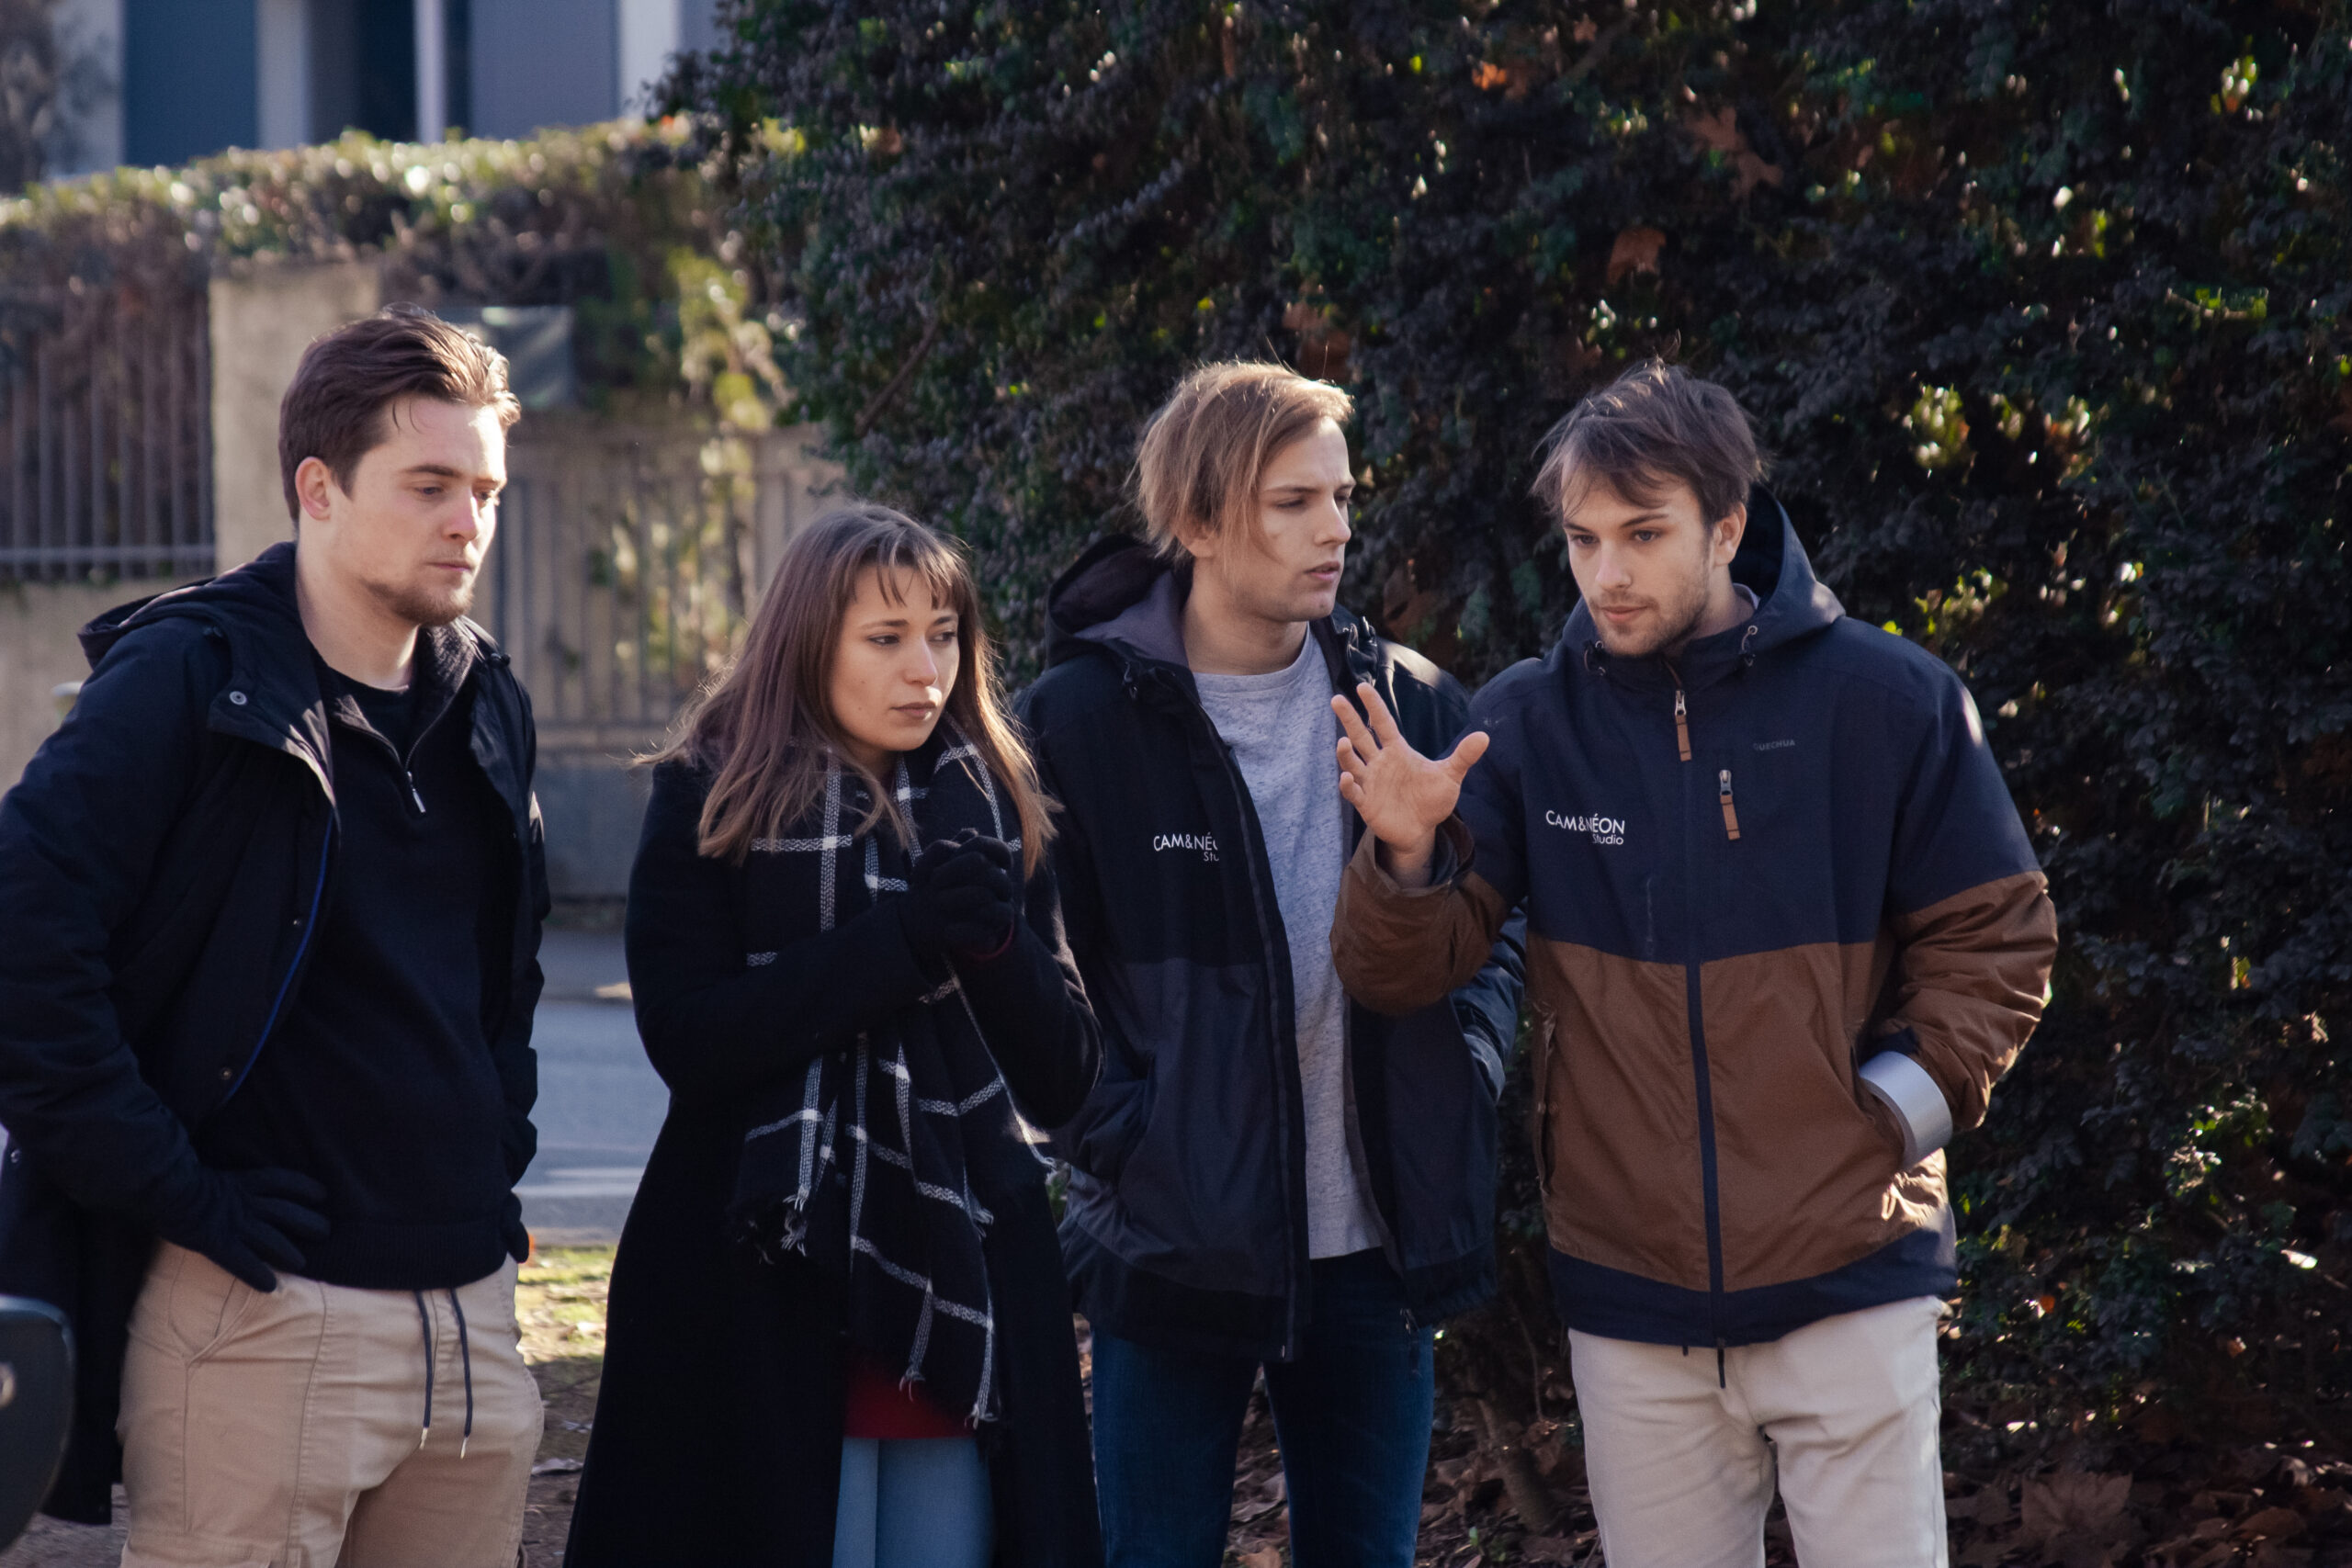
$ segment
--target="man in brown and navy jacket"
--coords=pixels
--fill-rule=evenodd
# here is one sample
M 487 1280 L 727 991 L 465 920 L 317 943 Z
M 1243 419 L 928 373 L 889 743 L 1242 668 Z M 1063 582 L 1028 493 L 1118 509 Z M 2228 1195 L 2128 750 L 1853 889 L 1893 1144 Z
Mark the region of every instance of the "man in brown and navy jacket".
M 1538 490 L 1562 520 L 1582 600 L 1550 657 L 1515 666 L 1478 694 L 1464 743 L 1442 761 L 1418 755 L 1367 694 L 1370 725 L 1343 710 L 1342 792 L 1370 827 L 1348 869 L 1332 930 L 1336 968 L 1352 997 L 1378 1010 L 1423 1007 L 1476 971 L 1510 911 L 1524 906 L 1535 1046 L 1533 1126 L 1557 1302 L 1566 1324 L 1602 1546 L 1613 1568 L 1752 1568 L 1777 1478 L 1806 1568 L 1944 1564 L 1936 1323 L 1957 1282 L 1942 1143 L 1984 1119 L 1989 1094 L 2039 1021 L 2056 939 L 2045 883 L 1961 680 L 1917 646 L 1844 615 L 1768 493 L 1746 416 L 1724 390 L 1653 361 L 1587 400 L 1554 431 Z

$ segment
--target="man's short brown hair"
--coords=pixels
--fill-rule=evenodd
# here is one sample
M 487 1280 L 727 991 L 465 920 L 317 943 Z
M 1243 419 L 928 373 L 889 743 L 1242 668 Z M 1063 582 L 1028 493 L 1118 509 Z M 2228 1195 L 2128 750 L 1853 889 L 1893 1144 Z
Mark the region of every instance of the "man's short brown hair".
M 1596 485 L 1603 486 L 1639 507 L 1657 504 L 1667 486 L 1679 481 L 1690 488 L 1710 526 L 1743 504 L 1766 468 L 1748 418 L 1730 391 L 1654 357 L 1629 368 L 1610 386 L 1590 395 L 1553 427 L 1539 449 L 1544 457 L 1532 491 L 1564 525 L 1575 504 Z
M 1164 557 L 1184 555 L 1183 529 L 1219 536 L 1230 525 L 1255 527 L 1257 492 L 1264 469 L 1274 455 L 1326 421 L 1344 426 L 1352 412 L 1351 396 L 1335 385 L 1309 378 L 1286 366 L 1262 362 L 1225 362 L 1200 367 L 1184 377 L 1168 400 L 1146 423 L 1135 473 L 1135 493 L 1151 540 Z
M 281 402 L 278 443 L 283 487 L 290 518 L 301 517 L 295 476 L 303 460 L 315 457 L 326 465 L 347 495 L 361 459 L 387 438 L 386 418 L 392 405 L 406 398 L 422 397 L 495 411 L 503 427 L 511 427 L 520 416 L 521 407 L 510 390 L 504 356 L 480 340 L 414 305 L 393 305 L 315 340 L 307 349 Z

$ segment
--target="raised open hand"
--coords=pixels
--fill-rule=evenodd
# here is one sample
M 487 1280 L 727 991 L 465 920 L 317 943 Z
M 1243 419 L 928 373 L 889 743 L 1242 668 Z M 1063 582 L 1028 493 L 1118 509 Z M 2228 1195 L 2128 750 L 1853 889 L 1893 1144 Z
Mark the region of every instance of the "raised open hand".
M 1343 697 L 1334 696 L 1331 704 L 1344 731 L 1337 749 L 1342 797 L 1356 809 L 1385 851 L 1385 859 L 1400 882 L 1415 886 L 1425 881 L 1435 846 L 1437 829 L 1455 809 L 1463 779 L 1488 748 L 1489 737 L 1481 730 L 1464 735 L 1447 757 L 1434 760 L 1422 756 L 1402 736 L 1376 688 L 1363 682 L 1357 687 L 1370 726 Z

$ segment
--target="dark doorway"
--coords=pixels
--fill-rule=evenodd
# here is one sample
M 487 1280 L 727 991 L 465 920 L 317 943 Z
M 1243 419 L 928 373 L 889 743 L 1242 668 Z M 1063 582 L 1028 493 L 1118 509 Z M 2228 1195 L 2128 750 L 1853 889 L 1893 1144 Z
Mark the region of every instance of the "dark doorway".
M 415 19 L 413 0 L 356 0 L 355 12 L 357 56 L 356 125 L 374 135 L 394 141 L 413 140 L 416 133 Z
M 415 73 L 413 0 L 310 0 L 313 138 L 325 141 L 352 128 L 389 140 L 411 140 L 415 134 Z

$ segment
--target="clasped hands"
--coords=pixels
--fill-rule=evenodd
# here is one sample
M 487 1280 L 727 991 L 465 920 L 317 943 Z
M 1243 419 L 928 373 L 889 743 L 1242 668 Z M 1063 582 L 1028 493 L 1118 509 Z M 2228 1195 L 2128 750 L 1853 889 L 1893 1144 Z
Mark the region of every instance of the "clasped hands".
M 1425 758 L 1405 739 L 1375 687 L 1361 682 L 1356 690 L 1365 710 L 1362 716 L 1342 695 L 1330 700 L 1344 734 L 1337 745 L 1340 793 L 1378 840 L 1379 860 L 1403 887 L 1415 888 L 1428 885 L 1439 829 L 1456 808 L 1464 778 L 1488 748 L 1490 739 L 1483 730 L 1466 733 L 1445 758 Z
M 1011 942 L 1018 911 L 1013 852 L 1007 842 L 967 828 L 953 840 L 936 840 L 922 850 L 910 864 L 902 917 L 909 941 L 920 952 L 953 955 L 968 961 L 994 957 Z

